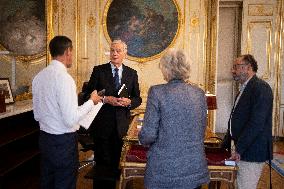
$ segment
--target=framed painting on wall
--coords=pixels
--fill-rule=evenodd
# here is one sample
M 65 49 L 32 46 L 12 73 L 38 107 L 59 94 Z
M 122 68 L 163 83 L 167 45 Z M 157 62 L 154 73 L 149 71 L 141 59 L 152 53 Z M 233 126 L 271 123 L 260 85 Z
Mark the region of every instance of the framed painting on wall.
M 19 60 L 26 62 L 36 62 L 44 58 L 46 54 L 46 21 L 45 0 L 31 0 L 27 1 L 19 0 L 0 0 L 0 34 L 0 50 L 4 51 L 8 51 Z
M 12 93 L 10 83 L 8 78 L 0 78 L 0 91 L 4 93 L 5 99 L 5 104 L 7 104 L 14 103 L 14 99 Z
M 128 47 L 128 58 L 140 62 L 145 62 L 160 57 L 161 53 L 168 48 L 173 45 L 178 35 L 180 24 L 180 11 L 176 0 L 109 0 L 105 8 L 103 26 L 105 35 L 108 41 L 110 42 L 115 39 L 120 39 L 126 43 Z

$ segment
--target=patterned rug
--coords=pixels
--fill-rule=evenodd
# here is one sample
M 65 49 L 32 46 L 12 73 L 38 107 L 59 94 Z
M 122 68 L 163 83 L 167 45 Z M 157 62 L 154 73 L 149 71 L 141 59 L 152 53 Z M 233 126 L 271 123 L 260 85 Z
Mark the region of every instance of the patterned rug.
M 284 152 L 274 152 L 273 155 L 273 159 L 271 163 L 272 164 L 272 168 L 277 171 L 277 172 L 283 176 L 284 176 Z

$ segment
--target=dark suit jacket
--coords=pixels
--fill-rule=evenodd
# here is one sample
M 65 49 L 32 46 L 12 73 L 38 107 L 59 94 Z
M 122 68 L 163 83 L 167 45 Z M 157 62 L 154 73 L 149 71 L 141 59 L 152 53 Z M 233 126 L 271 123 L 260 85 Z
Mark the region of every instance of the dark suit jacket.
M 141 104 L 142 100 L 140 96 L 140 92 L 139 88 L 137 72 L 133 69 L 124 65 L 122 74 L 121 83 L 126 85 L 129 97 L 131 100 L 131 107 L 115 107 L 108 104 L 104 104 L 96 117 L 93 122 L 91 126 L 91 130 L 94 130 L 94 135 L 98 137 L 106 137 L 110 136 L 113 131 L 113 125 L 116 125 L 117 132 L 120 138 L 126 135 L 130 122 L 130 109 L 133 109 L 137 107 Z M 102 65 L 96 66 L 94 68 L 90 79 L 86 88 L 85 95 L 86 99 L 95 89 L 98 91 L 105 89 L 105 96 L 117 96 L 118 91 L 116 91 L 111 67 L 110 62 Z
M 241 160 L 245 161 L 254 162 L 262 162 L 269 159 L 269 157 L 272 158 L 272 117 L 273 95 L 271 88 L 266 82 L 260 79 L 256 76 L 253 76 L 247 84 L 232 114 L 231 120 L 231 124 L 232 138 L 235 142 L 236 150 L 241 156 Z

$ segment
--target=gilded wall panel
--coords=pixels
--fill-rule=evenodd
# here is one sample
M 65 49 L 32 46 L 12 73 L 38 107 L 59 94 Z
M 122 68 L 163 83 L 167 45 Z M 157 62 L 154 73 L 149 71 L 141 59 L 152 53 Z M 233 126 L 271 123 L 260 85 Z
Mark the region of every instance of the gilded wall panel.
M 59 0 L 52 6 L 58 11 L 57 15 L 55 12 L 53 23 L 54 33 L 56 35 L 65 35 L 69 37 L 73 42 L 73 64 L 72 66 L 68 71 L 75 80 L 77 82 L 78 77 L 77 79 L 78 64 L 80 64 L 80 60 L 78 60 L 78 45 L 80 42 L 78 39 L 78 26 L 80 15 L 79 17 L 77 9 L 78 7 L 78 1 L 76 0 Z
M 276 82 L 275 89 L 274 104 L 275 110 L 273 115 L 275 116 L 274 123 L 275 127 L 273 131 L 280 136 L 284 136 L 284 70 L 284 60 L 283 53 L 284 31 L 284 0 L 278 1 L 277 11 L 276 26 L 277 26 L 276 33 L 276 41 L 279 41 L 276 44 L 275 53 L 276 51 L 275 62 L 276 66 L 275 73 L 276 71 L 275 78 L 275 84 Z M 275 132 L 275 130 L 277 131 L 279 132 Z
M 274 128 L 274 132 L 278 134 L 278 136 L 283 136 L 284 134 L 284 106 L 281 106 L 280 109 L 280 120 L 279 127 L 275 129 Z
M 88 0 L 86 1 L 79 1 L 78 4 L 78 13 L 80 20 L 79 18 L 78 25 L 78 42 L 79 40 L 78 49 L 78 62 L 80 62 L 80 64 L 78 64 L 78 90 L 81 90 L 82 83 L 89 80 L 89 79 L 94 62 L 96 62 L 96 57 L 97 47 L 96 38 L 97 34 L 95 33 L 99 30 L 95 28 L 98 26 L 97 6 L 97 2 L 96 2 L 92 0 Z
M 271 75 L 271 59 L 272 53 L 271 55 L 272 45 L 272 22 L 270 21 L 253 21 L 248 23 L 248 31 L 247 52 L 254 55 L 256 58 L 258 62 L 259 69 L 258 70 L 258 76 L 262 77 L 262 78 L 267 80 L 270 79 Z
M 241 20 L 240 14 L 241 10 L 241 6 L 237 3 L 233 4 L 221 3 L 219 7 L 219 13 L 218 36 L 218 46 L 217 69 L 217 83 L 216 81 L 217 89 L 216 94 L 217 96 L 218 108 L 216 111 L 216 127 L 215 131 L 222 133 L 226 132 L 228 125 L 228 119 L 230 115 L 234 100 L 235 94 L 236 94 L 235 85 L 232 79 L 232 75 L 231 70 L 234 59 L 238 56 L 240 44 L 241 39 L 240 34 L 239 24 Z
M 189 41 L 191 41 L 191 43 L 187 46 L 189 46 L 190 52 L 187 53 L 190 55 L 191 66 L 191 70 L 190 79 L 191 81 L 197 83 L 195 84 L 199 84 L 200 81 L 198 80 L 202 80 L 202 75 L 200 75 L 200 66 L 202 66 L 202 64 L 200 64 L 194 65 L 199 61 L 200 43 L 200 34 L 198 33 L 190 33 Z
M 279 73 L 279 77 L 276 78 L 279 88 L 279 97 L 280 101 L 279 104 L 283 106 L 281 107 L 284 108 L 284 52 L 283 48 L 284 40 L 284 0 L 280 0 L 279 3 L 277 19 L 277 24 L 276 41 L 278 41 L 278 43 L 276 43 L 276 59 L 275 57 L 277 68 L 277 72 Z
M 203 52 L 204 54 L 204 42 L 206 41 L 205 36 L 205 24 L 206 20 L 205 7 L 204 1 L 198 1 L 194 3 L 194 2 L 190 1 L 188 4 L 187 10 L 190 10 L 183 13 L 187 15 L 187 16 L 185 20 L 185 27 L 186 32 L 184 36 L 185 40 L 185 51 L 187 51 L 190 58 L 191 64 L 191 75 L 190 80 L 195 83 L 199 85 L 201 88 L 205 89 L 205 85 L 204 83 L 205 79 L 204 70 L 206 66 L 205 58 Z
M 217 0 L 207 0 L 204 6 L 205 7 L 206 19 L 205 26 L 206 24 L 205 31 L 205 41 L 204 48 L 205 48 L 204 52 L 205 66 L 203 70 L 205 75 L 204 76 L 204 81 L 205 79 L 204 86 L 205 90 L 213 94 L 216 94 L 216 84 L 217 54 L 217 47 L 218 41 L 217 37 L 218 27 L 218 21 L 219 1 Z M 215 124 L 216 112 L 214 111 L 209 111 L 208 115 L 208 119 L 207 123 L 209 127 L 212 131 L 215 131 Z
M 63 33 L 72 39 L 73 43 L 73 63 L 72 67 L 68 70 L 75 80 L 77 83 L 77 78 L 78 64 L 80 64 L 80 60 L 78 58 L 78 47 L 80 43 L 78 39 L 78 27 L 80 16 L 77 11 L 78 5 L 78 0 L 77 1 L 71 0 L 63 0 L 65 1 L 64 5 L 61 6 L 61 15 L 62 13 L 61 20 L 61 24 L 60 22 L 62 33 Z
M 251 16 L 273 16 L 273 4 L 249 4 L 248 7 L 248 15 Z

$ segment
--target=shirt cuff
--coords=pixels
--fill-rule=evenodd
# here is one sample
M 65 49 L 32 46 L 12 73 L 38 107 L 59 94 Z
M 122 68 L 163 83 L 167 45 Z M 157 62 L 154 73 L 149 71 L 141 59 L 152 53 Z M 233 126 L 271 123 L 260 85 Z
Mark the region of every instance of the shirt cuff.
M 96 105 L 94 104 L 93 100 L 89 99 L 90 100 L 86 101 L 87 106 L 90 108 L 91 108 Z

